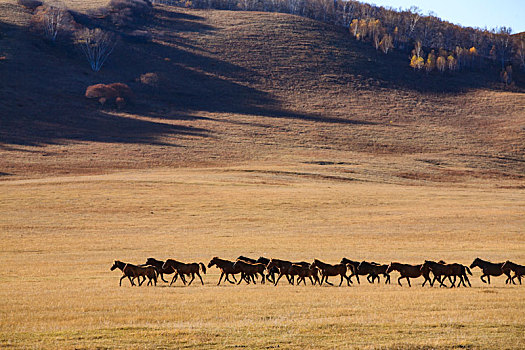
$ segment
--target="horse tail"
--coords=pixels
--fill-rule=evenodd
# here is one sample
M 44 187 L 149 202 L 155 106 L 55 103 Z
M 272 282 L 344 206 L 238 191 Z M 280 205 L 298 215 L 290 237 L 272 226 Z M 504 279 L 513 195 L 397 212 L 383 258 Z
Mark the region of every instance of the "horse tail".
M 159 271 L 156 267 L 150 266 L 153 268 L 150 271 L 154 272 L 152 273 L 152 277 L 155 282 L 156 283 L 157 283 L 159 272 Z
M 465 266 L 466 270 L 468 274 L 472 275 L 470 268 L 467 266 Z
M 199 264 L 204 274 L 206 274 L 206 269 L 205 265 L 201 262 Z

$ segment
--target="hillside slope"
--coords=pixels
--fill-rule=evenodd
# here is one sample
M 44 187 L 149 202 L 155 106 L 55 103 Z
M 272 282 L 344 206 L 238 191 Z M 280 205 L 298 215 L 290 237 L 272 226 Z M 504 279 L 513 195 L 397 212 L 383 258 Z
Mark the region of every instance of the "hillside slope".
M 196 10 L 157 6 L 153 18 L 141 28 L 154 34 L 152 42 L 138 43 L 122 40 L 114 54 L 100 72 L 93 74 L 79 52 L 62 45 L 49 45 L 28 30 L 29 13 L 10 0 L 1 4 L 0 31 L 0 51 L 7 58 L 0 62 L 1 165 L 2 179 L 67 174 L 98 173 L 130 168 L 237 165 L 244 164 L 285 164 L 299 174 L 305 166 L 314 173 L 350 179 L 395 182 L 416 182 L 509 181 L 512 186 L 522 183 L 525 172 L 525 94 L 492 89 L 490 74 L 471 73 L 452 76 L 425 76 L 412 71 L 404 54 L 382 55 L 366 44 L 352 40 L 344 29 L 287 14 Z M 85 99 L 83 94 L 88 84 L 125 82 L 133 88 L 137 96 L 134 104 L 120 111 Z M 148 88 L 136 81 L 139 76 L 148 72 L 157 72 L 166 79 L 159 89 Z

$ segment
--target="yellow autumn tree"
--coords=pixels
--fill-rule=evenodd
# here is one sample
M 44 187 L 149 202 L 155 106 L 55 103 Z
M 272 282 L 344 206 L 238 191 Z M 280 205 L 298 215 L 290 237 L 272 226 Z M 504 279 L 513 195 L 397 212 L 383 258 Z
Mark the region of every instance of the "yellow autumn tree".
M 439 72 L 443 73 L 445 71 L 447 62 L 444 56 L 439 56 L 436 60 L 436 66 Z
M 416 69 L 420 70 L 421 69 L 424 67 L 424 59 L 421 57 L 417 57 L 417 55 L 413 55 L 410 62 L 410 66 L 415 70 Z
M 455 71 L 457 68 L 457 61 L 455 57 L 452 54 L 447 57 L 447 65 L 449 70 L 451 71 Z
M 349 30 L 351 34 L 355 37 L 357 37 L 359 28 L 359 20 L 357 19 L 353 19 L 349 27 Z
M 431 72 L 432 71 L 436 68 L 436 59 L 435 54 L 433 49 L 429 54 L 428 53 L 427 59 L 425 62 L 425 69 L 427 73 Z
M 381 40 L 379 45 L 380 45 L 381 50 L 386 54 L 393 48 L 393 42 L 392 38 L 389 34 L 385 34 Z

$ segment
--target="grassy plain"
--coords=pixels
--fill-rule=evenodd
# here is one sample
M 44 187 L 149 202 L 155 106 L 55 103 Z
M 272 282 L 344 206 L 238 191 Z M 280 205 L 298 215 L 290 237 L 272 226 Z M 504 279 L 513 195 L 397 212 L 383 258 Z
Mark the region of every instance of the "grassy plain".
M 265 285 L 215 286 L 219 271 L 211 268 L 204 278 L 205 286 L 196 283 L 189 287 L 142 287 L 118 286 L 119 273 L 108 271 L 113 259 L 142 263 L 148 256 L 207 262 L 214 255 L 232 259 L 239 255 L 277 257 L 306 260 L 317 258 L 336 263 L 344 256 L 351 258 L 416 263 L 428 258 L 470 263 L 476 256 L 499 261 L 507 259 L 525 262 L 525 244 L 523 240 L 525 191 L 518 189 L 497 189 L 485 186 L 409 186 L 297 176 L 298 168 L 261 164 L 248 167 L 138 171 L 96 176 L 62 177 L 0 182 L 0 252 L 4 268 L 0 278 L 0 347 L 43 348 L 276 348 L 469 348 L 516 349 L 525 347 L 525 311 L 524 286 L 505 286 L 501 277 L 490 286 L 481 283 L 477 269 L 472 279 L 473 288 L 447 289 L 397 286 L 395 274 L 392 285 L 361 285 L 349 287 L 276 286 Z M 314 172 L 317 166 L 311 165 L 308 171 Z
M 426 258 L 469 263 L 476 257 L 525 263 L 525 174 L 525 93 L 493 88 L 491 72 L 424 77 L 411 70 L 403 51 L 384 56 L 365 43 L 352 40 L 345 29 L 294 16 L 254 12 L 194 10 L 157 5 L 152 19 L 139 28 L 153 34 L 151 43 L 121 44 L 99 73 L 92 73 L 80 53 L 60 45 L 49 45 L 29 30 L 30 13 L 12 0 L 0 1 L 0 97 L 0 261 L 0 348 L 274 348 L 525 349 L 525 286 L 505 286 L 502 278 L 483 286 L 475 269 L 472 288 L 447 289 L 398 286 L 381 284 L 344 287 L 269 285 L 215 286 L 219 271 L 210 268 L 203 285 L 142 287 L 118 286 L 119 273 L 108 271 L 114 259 L 142 263 L 148 257 L 208 262 L 213 255 L 232 259 L 240 255 L 337 262 L 342 258 L 418 263 Z M 134 104 L 121 111 L 83 98 L 87 85 L 119 81 L 128 83 L 136 93 Z M 136 81 L 141 74 L 154 71 L 167 79 L 161 89 L 150 90 Z M 66 0 L 65 5 L 81 12 L 104 5 L 106 1 Z

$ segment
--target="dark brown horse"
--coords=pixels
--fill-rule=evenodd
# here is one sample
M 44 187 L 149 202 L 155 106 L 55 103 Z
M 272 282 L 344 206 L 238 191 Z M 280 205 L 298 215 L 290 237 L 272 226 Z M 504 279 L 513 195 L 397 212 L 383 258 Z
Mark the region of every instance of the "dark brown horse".
M 109 269 L 112 271 L 117 268 L 121 270 L 123 274 L 119 282 L 119 286 L 121 286 L 121 283 L 124 278 L 128 277 L 132 286 L 135 286 L 134 281 L 133 283 L 134 278 L 137 278 L 139 282 L 139 286 L 141 286 L 147 278 L 149 279 L 147 285 L 152 285 L 157 283 L 157 272 L 154 266 L 149 266 L 143 267 L 115 260 L 113 266 Z M 144 277 L 142 281 L 140 281 L 140 277 Z
M 359 265 L 357 269 L 358 273 L 362 275 L 368 274 L 367 279 L 369 283 L 373 283 L 377 277 L 378 283 L 380 283 L 380 279 L 379 275 L 382 274 L 385 278 L 385 284 L 390 284 L 390 275 L 387 273 L 388 265 L 375 263 L 376 262 L 370 262 L 362 261 Z
M 454 263 L 450 264 L 445 263 L 441 261 L 437 262 L 425 260 L 425 263 L 423 264 L 421 269 L 423 270 L 428 268 L 433 274 L 437 280 L 441 280 L 440 287 L 447 287 L 444 283 L 447 276 L 451 284 L 451 288 L 455 287 L 456 279 L 458 276 L 460 280 L 458 284 L 458 288 L 462 284 L 466 287 L 465 281 L 471 286 L 470 282 L 468 278 L 467 273 L 473 275 L 468 267 L 461 264 Z M 454 277 L 454 280 L 451 278 Z
M 505 271 L 509 270 L 514 272 L 515 274 L 511 279 L 511 283 L 515 284 L 514 279 L 517 277 L 519 281 L 520 285 L 522 284 L 521 279 L 525 274 L 525 266 L 517 264 L 514 263 L 508 260 L 507 260 L 502 267 L 502 270 Z
M 223 277 L 225 277 L 225 280 L 232 284 L 236 283 L 237 281 L 234 275 L 242 272 L 238 268 L 234 268 L 235 262 L 218 258 L 219 257 L 215 257 L 211 259 L 208 265 L 208 269 L 215 265 L 221 270 L 221 275 L 217 285 L 219 285 Z M 234 282 L 229 279 L 229 275 L 231 275 L 235 282 Z M 243 276 L 240 277 L 243 278 Z
M 480 259 L 481 258 L 476 258 L 470 266 L 471 270 L 475 267 L 479 267 L 483 273 L 480 278 L 481 278 L 482 282 L 490 284 L 490 276 L 494 276 L 496 277 L 505 274 L 507 277 L 506 283 L 509 283 L 509 281 L 512 281 L 509 270 L 503 271 L 502 267 L 503 267 L 504 263 L 494 263 Z M 487 276 L 487 281 L 483 278 Z
M 360 284 L 359 274 L 360 275 L 368 275 L 368 273 L 359 271 L 358 267 L 359 269 L 360 262 L 351 260 L 343 257 L 340 263 L 346 264 L 350 272 L 350 274 L 348 277 L 350 281 L 350 283 L 353 283 L 351 279 L 351 278 L 355 276 L 357 280 L 358 284 Z
M 186 283 L 182 276 L 185 275 L 191 275 L 191 279 L 188 284 L 188 286 L 192 284 L 196 274 L 200 279 L 203 286 L 204 284 L 202 278 L 199 272 L 201 268 L 204 274 L 206 274 L 206 267 L 202 262 L 198 263 L 185 263 L 177 261 L 172 259 L 168 259 L 162 266 L 163 269 L 173 268 L 177 272 L 171 281 L 170 285 L 176 281 L 177 275 L 180 275 L 185 285 Z
M 162 267 L 164 263 L 164 261 L 158 260 L 154 258 L 148 258 L 145 264 L 141 265 L 142 266 L 154 266 L 157 270 L 158 275 L 160 275 L 161 280 L 167 283 L 169 283 L 163 277 L 164 274 L 168 275 L 173 273 L 176 271 L 172 269 L 163 269 Z
M 401 275 L 398 279 L 398 284 L 402 287 L 400 280 L 404 278 L 407 280 L 409 287 L 411 287 L 410 278 L 417 278 L 423 276 L 425 280 L 422 285 L 423 287 L 428 280 L 430 286 L 434 286 L 430 278 L 430 270 L 428 267 L 424 268 L 422 264 L 418 265 L 400 264 L 402 263 L 392 262 L 388 267 L 386 271 L 388 273 L 394 271 L 398 271 Z
M 281 276 L 286 276 L 290 284 L 294 284 L 293 276 L 290 272 L 291 267 L 293 264 L 292 262 L 278 259 L 272 258 L 268 264 L 266 265 L 268 271 L 274 268 L 278 270 L 278 276 L 276 280 L 275 278 L 274 285 L 276 286 L 281 278 L 283 277 Z
M 298 286 L 302 281 L 306 286 L 305 278 L 309 278 L 313 286 L 317 283 L 321 284 L 320 283 L 319 276 L 319 269 L 315 267 L 307 266 L 297 264 L 293 264 L 290 270 L 290 274 L 298 276 L 297 283 Z
M 247 262 L 243 260 L 237 260 L 233 265 L 233 269 L 237 269 L 247 277 L 247 283 L 249 283 L 249 278 L 251 278 L 254 284 L 256 283 L 255 278 L 256 274 L 260 274 L 262 278 L 262 284 L 266 283 L 265 282 L 265 277 L 264 273 L 266 269 L 265 265 L 261 263 L 253 263 Z M 242 278 L 241 278 L 237 284 L 241 284 Z
M 347 269 L 347 265 L 342 263 L 334 265 L 325 263 L 315 258 L 314 261 L 311 265 L 312 268 L 317 268 L 321 271 L 321 275 L 320 286 L 324 282 L 330 285 L 334 285 L 328 281 L 328 277 L 333 276 L 340 276 L 340 282 L 339 286 L 342 286 L 343 279 L 347 279 L 347 284 L 349 287 L 350 283 L 349 279 L 346 275 Z
M 271 269 L 267 271 L 267 273 L 266 277 L 269 282 L 274 283 L 275 281 L 275 275 L 279 273 L 279 270 L 276 268 L 278 267 L 272 267 Z M 266 266 L 269 264 L 270 260 L 270 259 L 263 257 L 259 257 L 256 261 L 257 263 L 261 263 L 265 265 Z

